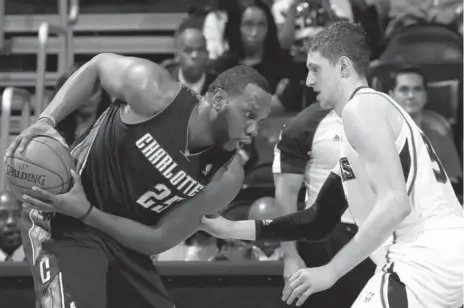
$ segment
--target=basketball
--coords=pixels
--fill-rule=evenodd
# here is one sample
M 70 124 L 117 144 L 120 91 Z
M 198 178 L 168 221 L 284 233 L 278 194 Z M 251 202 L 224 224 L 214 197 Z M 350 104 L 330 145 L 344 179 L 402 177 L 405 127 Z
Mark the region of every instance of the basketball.
M 35 185 L 54 194 L 62 194 L 68 192 L 72 184 L 72 177 L 70 171 L 73 165 L 73 160 L 67 148 L 57 140 L 48 136 L 38 136 L 31 139 L 24 152 L 22 153 L 15 151 L 11 157 L 7 157 L 6 162 L 6 176 L 7 182 L 11 191 L 18 199 L 22 200 L 22 196 Z

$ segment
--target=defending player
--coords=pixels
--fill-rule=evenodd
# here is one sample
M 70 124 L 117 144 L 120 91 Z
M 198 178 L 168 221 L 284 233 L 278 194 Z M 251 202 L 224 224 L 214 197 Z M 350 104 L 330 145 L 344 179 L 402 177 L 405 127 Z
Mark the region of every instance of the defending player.
M 449 180 L 428 140 L 407 113 L 388 96 L 367 87 L 365 73 L 370 59 L 365 34 L 358 26 L 341 21 L 326 28 L 309 41 L 307 64 L 309 70 L 307 84 L 319 92 L 318 99 L 325 108 L 332 108 L 342 117 L 344 130 L 339 167 L 331 173 L 321 189 L 316 202 L 319 207 L 315 220 L 311 222 L 309 210 L 302 211 L 272 220 L 231 222 L 222 218 L 212 219 L 204 218 L 204 229 L 216 236 L 249 240 L 262 239 L 289 241 L 304 238 L 321 238 L 330 232 L 346 208 L 345 195 L 354 219 L 360 227 L 354 238 L 326 265 L 315 268 L 302 269 L 290 278 L 284 289 L 282 298 L 290 304 L 296 300 L 299 306 L 312 294 L 329 288 L 341 277 L 377 250 L 386 241 L 391 238 L 384 260 L 362 291 L 352 307 L 438 307 L 458 307 L 458 300 L 463 289 L 464 249 L 464 222 L 462 208 L 455 195 Z

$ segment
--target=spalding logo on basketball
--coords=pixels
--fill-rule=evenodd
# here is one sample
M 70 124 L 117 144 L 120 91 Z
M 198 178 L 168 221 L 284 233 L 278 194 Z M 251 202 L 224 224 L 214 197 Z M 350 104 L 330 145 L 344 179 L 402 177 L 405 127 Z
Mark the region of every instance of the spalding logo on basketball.
M 33 186 L 37 186 L 46 190 L 54 194 L 60 194 L 68 192 L 72 184 L 72 179 L 70 171 L 73 166 L 73 160 L 67 148 L 57 140 L 48 136 L 39 136 L 32 139 L 27 146 L 25 151 L 22 153 L 15 151 L 12 156 L 6 159 L 6 178 L 11 191 L 17 198 L 22 199 L 22 195 L 26 194 Z

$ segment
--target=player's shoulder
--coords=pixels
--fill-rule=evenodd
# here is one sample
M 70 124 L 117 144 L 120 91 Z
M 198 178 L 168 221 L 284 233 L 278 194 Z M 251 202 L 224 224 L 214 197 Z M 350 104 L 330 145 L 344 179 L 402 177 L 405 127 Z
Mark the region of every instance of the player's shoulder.
M 391 97 L 384 93 L 371 89 L 357 93 L 343 108 L 342 117 L 343 123 L 349 122 L 368 121 L 374 121 L 395 118 L 401 118 L 402 120 L 401 112 L 398 106 Z
M 325 109 L 322 108 L 319 103 L 314 103 L 300 112 L 288 122 L 283 131 L 293 135 L 308 132 L 314 132 L 317 128 L 323 119 L 329 114 L 331 110 Z
M 378 91 L 372 90 L 357 94 L 354 98 L 347 103 L 344 108 L 342 114 L 342 119 L 345 132 L 348 136 L 350 131 L 355 131 L 362 130 L 374 134 L 380 130 L 392 131 L 395 136 L 398 136 L 406 120 L 398 104 L 388 95 Z
M 151 82 L 155 81 L 159 87 L 163 87 L 171 86 L 176 83 L 168 69 L 162 65 L 153 62 L 146 59 L 134 57 L 127 57 L 128 63 L 128 72 L 132 77 L 136 77 L 132 82 L 139 82 L 144 80 L 147 82 Z
M 127 57 L 127 77 L 124 86 L 131 89 L 125 93 L 133 93 L 132 97 L 139 101 L 143 101 L 150 113 L 157 112 L 163 109 L 175 98 L 179 91 L 180 87 L 179 83 L 174 79 L 169 71 L 164 67 L 151 61 L 145 59 L 134 57 Z

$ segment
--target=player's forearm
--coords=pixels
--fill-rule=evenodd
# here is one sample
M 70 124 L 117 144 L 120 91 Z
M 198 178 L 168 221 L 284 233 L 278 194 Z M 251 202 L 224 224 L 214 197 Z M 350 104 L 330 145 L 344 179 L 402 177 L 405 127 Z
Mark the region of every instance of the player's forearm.
M 359 229 L 355 236 L 333 259 L 329 265 L 332 266 L 338 278 L 344 275 L 368 257 L 385 242 L 398 226 L 410 213 L 410 206 L 407 198 L 399 198 L 393 195 L 379 198 L 380 202 L 376 204 L 374 208 L 363 225 Z
M 63 120 L 67 116 L 87 103 L 91 97 L 92 91 L 98 79 L 98 71 L 97 66 L 98 56 L 85 64 L 69 77 L 69 78 L 63 85 L 43 112 L 40 116 L 51 116 L 57 123 Z
M 221 179 L 212 183 L 206 187 L 198 194 L 194 198 L 183 201 L 181 205 L 176 206 L 153 227 L 144 225 L 129 219 L 109 214 L 94 208 L 87 219 L 83 222 L 109 235 L 126 247 L 148 255 L 158 254 L 171 248 L 187 238 L 199 229 L 201 216 L 205 214 L 215 213 L 232 201 L 239 190 L 243 181 L 243 169 L 237 164 L 238 160 L 235 159 L 229 167 L 229 171 L 226 172 Z
M 345 210 L 347 206 L 340 178 L 337 174 L 331 173 L 321 189 L 313 207 L 317 208 L 316 212 L 311 208 L 300 211 L 277 218 L 271 221 L 256 221 L 256 239 L 261 239 L 279 241 L 291 241 L 303 239 L 313 241 L 319 241 L 329 234 L 340 220 L 341 216 Z
M 148 255 L 158 254 L 167 250 L 173 247 L 192 234 L 197 230 L 200 221 L 194 217 L 186 219 L 176 226 L 175 222 L 170 222 L 171 226 L 161 223 L 159 227 L 150 227 L 132 220 L 107 213 L 94 208 L 90 214 L 85 220 L 84 223 L 107 234 L 124 246 L 143 254 Z

